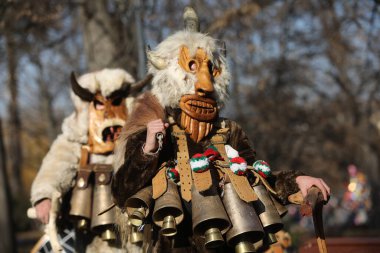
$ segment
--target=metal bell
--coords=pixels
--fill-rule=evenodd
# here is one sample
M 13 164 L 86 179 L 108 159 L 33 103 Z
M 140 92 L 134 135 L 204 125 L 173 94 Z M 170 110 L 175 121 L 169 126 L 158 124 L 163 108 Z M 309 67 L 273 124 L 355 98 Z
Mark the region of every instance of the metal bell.
M 261 249 L 259 248 L 263 247 L 264 243 L 263 245 L 263 240 L 261 240 L 255 243 L 254 244 L 255 249 Z M 264 237 L 265 239 L 265 236 Z
M 192 190 L 192 214 L 193 230 L 194 234 L 200 236 L 205 237 L 205 247 L 209 249 L 218 247 L 224 244 L 222 234 L 226 233 L 230 226 L 230 221 L 218 194 L 215 187 L 213 186 L 208 190 L 201 194 L 200 194 L 193 185 Z
M 224 185 L 224 194 L 222 199 L 224 206 L 231 221 L 232 226 L 226 234 L 227 243 L 231 246 L 235 246 L 235 252 L 255 252 L 253 244 L 254 243 L 260 240 L 264 237 L 264 230 L 262 226 L 259 218 L 253 206 L 246 202 L 240 199 L 233 186 L 230 182 Z
M 282 205 L 275 197 L 270 194 L 270 196 L 274 204 L 274 205 L 278 212 L 280 216 L 280 217 L 284 217 L 287 214 L 288 210 L 286 207 L 287 206 Z
M 91 218 L 92 204 L 93 186 L 91 182 L 90 184 L 89 178 L 91 174 L 92 170 L 80 170 L 77 177 L 75 186 L 73 190 L 70 205 L 71 206 L 69 214 L 71 218 L 75 221 L 79 230 L 87 230 L 89 227 Z
M 110 228 L 108 228 L 104 230 L 101 235 L 102 240 L 107 241 L 111 241 L 116 239 L 116 235 L 115 231 Z
M 133 244 L 137 244 L 142 242 L 143 240 L 143 233 L 140 231 L 138 231 L 138 227 L 134 226 L 131 226 L 130 229 L 130 234 L 129 241 Z
M 256 250 L 254 244 L 248 241 L 242 241 L 235 245 L 235 253 L 252 253 L 256 252 Z
M 135 226 L 140 226 L 143 224 L 143 220 L 149 215 L 149 210 L 151 205 L 153 201 L 152 196 L 153 192 L 152 190 L 152 186 L 149 186 L 142 189 L 126 201 L 126 208 L 128 215 L 130 223 Z
M 112 171 L 107 171 L 103 168 L 104 169 L 99 171 L 95 173 L 96 179 L 96 183 L 94 189 L 94 196 L 93 201 L 92 214 L 91 227 L 95 232 L 102 233 L 106 230 L 114 226 L 115 218 L 115 208 L 110 208 L 113 204 L 111 197 L 111 185 L 109 184 Z M 107 235 L 103 238 L 109 238 Z M 111 233 L 110 231 L 106 233 Z
M 253 187 L 253 188 L 258 197 L 258 200 L 253 202 L 254 206 L 255 209 L 258 214 L 265 231 L 271 233 L 275 233 L 281 229 L 282 229 L 283 225 L 280 217 L 267 190 L 262 184 Z
M 90 223 L 90 219 L 82 218 L 84 219 L 81 219 L 77 220 L 77 224 L 76 222 L 77 228 L 78 230 L 85 231 L 89 229 Z
M 276 235 L 273 233 L 267 233 L 264 238 L 263 240 L 263 244 L 266 245 L 270 245 L 276 243 L 277 241 Z
M 161 227 L 161 231 L 162 235 L 167 236 L 174 236 L 177 232 L 176 225 L 180 224 L 184 217 L 181 200 L 178 191 L 176 184 L 170 180 L 168 180 L 167 190 L 163 195 L 156 200 L 152 216 L 153 221 L 157 226 Z

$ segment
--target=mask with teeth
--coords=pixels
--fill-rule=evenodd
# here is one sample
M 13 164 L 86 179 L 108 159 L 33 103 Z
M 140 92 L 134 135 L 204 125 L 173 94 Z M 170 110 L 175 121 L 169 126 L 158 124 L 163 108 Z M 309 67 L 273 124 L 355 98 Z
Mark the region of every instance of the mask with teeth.
M 181 125 L 190 136 L 193 141 L 198 142 L 208 135 L 212 129 L 214 121 L 217 119 L 218 115 L 217 103 L 212 96 L 214 92 L 213 80 L 220 74 L 221 70 L 214 65 L 212 61 L 210 61 L 204 49 L 198 48 L 194 56 L 190 57 L 189 49 L 185 46 L 181 46 L 178 63 L 184 71 L 194 74 L 196 78 L 194 85 L 195 90 L 195 94 L 183 95 L 180 100 L 181 116 Z
M 89 140 L 88 142 L 93 153 L 102 154 L 112 152 L 114 149 L 114 143 L 119 135 L 127 117 L 127 111 L 125 105 L 125 98 L 121 97 L 114 97 L 106 98 L 98 93 L 96 93 L 94 99 L 90 104 L 89 111 Z

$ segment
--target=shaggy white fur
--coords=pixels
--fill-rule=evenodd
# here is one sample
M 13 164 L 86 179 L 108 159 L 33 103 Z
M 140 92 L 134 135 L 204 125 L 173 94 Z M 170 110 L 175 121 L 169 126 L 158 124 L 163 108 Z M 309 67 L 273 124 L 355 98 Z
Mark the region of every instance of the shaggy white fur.
M 76 174 L 81 152 L 81 146 L 87 143 L 88 139 L 88 110 L 90 103 L 83 101 L 71 91 L 71 97 L 74 103 L 75 111 L 65 119 L 62 125 L 62 132 L 53 143 L 49 151 L 43 160 L 41 167 L 32 185 L 31 192 L 31 202 L 34 206 L 36 202 L 45 198 L 51 198 L 53 192 L 57 191 L 64 194 L 71 188 Z M 100 91 L 103 96 L 107 96 L 121 87 L 124 82 L 133 83 L 135 81 L 131 75 L 122 69 L 104 69 L 97 72 L 89 73 L 79 77 L 78 82 L 81 86 L 88 89 L 92 92 Z M 125 249 L 120 249 L 110 246 L 99 238 L 95 237 L 94 239 L 86 249 L 86 252 L 125 252 Z M 90 163 L 96 163 L 111 164 L 113 160 L 113 155 L 93 155 L 90 156 Z M 127 111 L 131 112 L 134 98 L 129 96 L 126 100 Z M 134 246 L 130 246 L 127 252 L 141 252 L 140 248 Z
M 123 83 L 134 83 L 135 80 L 129 73 L 122 69 L 104 69 L 99 71 L 85 74 L 78 78 L 78 83 L 83 87 L 93 92 L 100 91 L 103 96 L 107 96 L 121 87 Z M 70 94 L 75 108 L 75 112 L 67 118 L 62 126 L 63 134 L 69 139 L 73 141 L 79 141 L 82 143 L 87 143 L 88 127 L 88 109 L 89 103 L 82 100 L 77 96 L 76 96 L 71 89 Z M 129 111 L 131 111 L 131 106 L 133 103 L 134 98 L 129 96 L 126 100 L 126 105 Z
M 122 69 L 107 69 L 107 68 L 96 72 L 88 73 L 83 75 L 78 78 L 78 82 L 82 87 L 87 89 L 94 93 L 99 90 L 104 97 L 110 95 L 114 91 L 120 88 L 124 82 L 130 83 L 134 83 L 135 80 L 129 73 Z M 76 109 L 80 109 L 84 107 L 83 103 L 88 104 L 84 102 L 71 91 L 71 96 L 74 103 Z
M 182 45 L 188 46 L 191 55 L 195 54 L 197 48 L 203 48 L 207 53 L 211 62 L 219 62 L 221 73 L 214 81 L 214 98 L 217 102 L 219 107 L 223 106 L 228 97 L 228 86 L 230 82 L 230 73 L 227 66 L 226 61 L 223 55 L 219 53 L 219 49 L 217 46 L 216 40 L 204 34 L 184 31 L 179 31 L 166 39 L 162 42 L 151 52 L 154 57 L 158 57 L 167 63 L 167 67 L 161 70 L 156 68 L 150 63 L 148 65 L 148 72 L 154 74 L 152 82 L 152 92 L 158 99 L 163 106 L 169 106 L 175 108 L 179 107 L 179 99 L 183 94 L 195 94 L 194 85 L 195 78 L 194 74 L 186 72 L 179 66 L 178 61 L 179 51 Z
M 67 192 L 71 187 L 72 182 L 75 176 L 80 157 L 80 149 L 82 144 L 86 144 L 88 140 L 88 111 L 89 103 L 82 100 L 71 91 L 71 97 L 74 103 L 75 111 L 65 119 L 62 125 L 62 132 L 53 143 L 49 151 L 43 160 L 41 167 L 32 185 L 31 192 L 31 202 L 33 206 L 38 201 L 45 198 L 50 198 L 53 192 L 58 191 L 63 194 Z M 102 69 L 104 70 L 85 74 L 78 78 L 78 83 L 83 87 L 88 89 L 92 92 L 99 90 L 103 96 L 109 95 L 114 91 L 121 88 L 122 84 L 126 82 L 131 83 L 135 82 L 134 78 L 127 72 L 121 69 Z M 102 162 L 110 164 L 112 160 L 112 156 L 97 158 L 92 157 L 96 160 L 102 160 Z M 126 99 L 126 106 L 130 112 L 134 98 L 130 97 Z
M 31 201 L 33 206 L 38 200 L 46 198 L 51 198 L 53 192 L 57 191 L 63 193 L 67 192 L 71 186 L 71 183 L 75 175 L 80 153 L 81 144 L 77 142 L 73 142 L 66 139 L 64 135 L 61 134 L 53 143 L 48 153 L 43 160 L 40 170 L 33 182 L 31 190 Z

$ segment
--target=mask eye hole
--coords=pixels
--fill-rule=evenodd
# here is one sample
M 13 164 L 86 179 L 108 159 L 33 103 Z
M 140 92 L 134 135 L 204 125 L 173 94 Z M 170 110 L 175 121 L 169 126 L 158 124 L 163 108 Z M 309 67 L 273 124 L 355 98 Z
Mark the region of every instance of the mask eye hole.
M 103 110 L 105 108 L 104 103 L 103 103 L 100 101 L 95 99 L 94 102 L 94 106 L 96 110 Z
M 220 70 L 218 62 L 215 62 L 215 65 L 213 62 L 209 61 L 208 62 L 208 67 L 209 71 L 213 76 L 214 77 L 218 76 L 220 74 Z
M 209 73 L 213 74 L 214 70 L 214 64 L 210 61 L 208 61 L 208 65 Z
M 118 97 L 120 98 L 116 98 L 112 101 L 112 105 L 115 106 L 119 106 L 121 103 L 123 99 L 122 97 Z
M 190 72 L 194 72 L 192 73 L 196 72 L 196 71 L 198 68 L 197 64 L 195 60 L 190 60 L 188 64 L 188 65 Z

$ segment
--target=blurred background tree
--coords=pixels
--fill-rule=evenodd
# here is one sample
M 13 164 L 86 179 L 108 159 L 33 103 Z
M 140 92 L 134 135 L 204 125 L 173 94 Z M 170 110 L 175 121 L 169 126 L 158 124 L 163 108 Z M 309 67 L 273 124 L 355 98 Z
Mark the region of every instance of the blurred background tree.
M 218 39 L 226 41 L 229 62 L 232 74 L 231 99 L 222 114 L 240 122 L 252 140 L 258 153 L 258 158 L 269 161 L 274 169 L 300 169 L 311 175 L 324 178 L 338 196 L 343 191 L 348 178 L 345 167 L 350 164 L 357 164 L 377 190 L 380 182 L 380 87 L 379 83 L 380 28 L 379 1 L 371 0 L 357 1 L 331 0 L 324 1 L 312 0 L 255 1 L 231 0 L 179 0 L 147 1 L 129 0 L 42 0 L 37 2 L 30 0 L 2 0 L 0 4 L 0 105 L 0 116 L 3 120 L 3 133 L 6 155 L 7 177 L 10 184 L 17 233 L 25 232 L 36 226 L 25 218 L 26 208 L 30 205 L 28 200 L 30 185 L 51 143 L 59 132 L 62 120 L 73 109 L 69 96 L 69 75 L 71 71 L 82 73 L 108 67 L 123 67 L 137 78 L 142 78 L 146 71 L 145 47 L 148 43 L 153 47 L 173 32 L 182 29 L 182 12 L 185 6 L 192 5 L 197 11 L 201 21 L 201 29 Z M 380 229 L 379 219 L 373 218 L 367 228 Z M 379 213 L 378 205 L 374 205 L 374 213 Z M 375 197 L 379 198 L 379 190 L 375 191 Z

